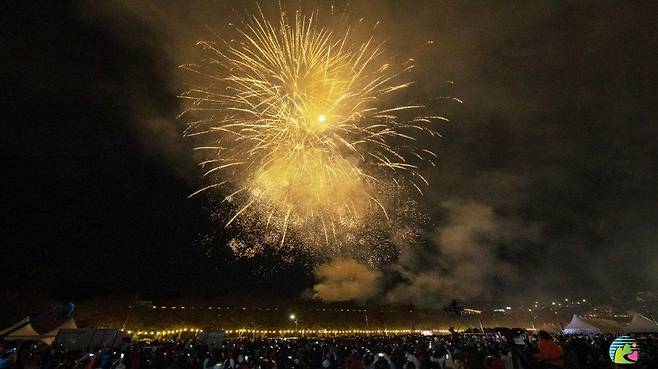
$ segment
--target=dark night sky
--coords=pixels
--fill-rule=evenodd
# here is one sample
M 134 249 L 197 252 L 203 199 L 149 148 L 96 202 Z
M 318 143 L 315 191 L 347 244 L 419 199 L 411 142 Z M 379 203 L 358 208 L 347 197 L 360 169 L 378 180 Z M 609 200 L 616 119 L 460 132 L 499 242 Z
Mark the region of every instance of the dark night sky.
M 451 118 L 435 148 L 441 157 L 438 168 L 428 171 L 433 190 L 421 200 L 423 209 L 441 225 L 440 203 L 457 199 L 486 205 L 504 219 L 518 219 L 540 226 L 541 236 L 531 247 L 517 248 L 511 257 L 532 286 L 547 293 L 612 292 L 627 285 L 637 289 L 657 289 L 658 197 L 658 87 L 657 66 L 658 34 L 654 9 L 628 2 L 379 1 L 354 2 L 353 14 L 382 19 L 385 35 L 399 52 L 418 52 L 419 91 L 428 96 L 448 94 L 464 100 L 464 104 L 437 104 Z M 55 295 L 83 296 L 111 292 L 156 296 L 165 294 L 268 293 L 296 295 L 313 284 L 311 277 L 298 266 L 265 275 L 251 272 L 277 263 L 275 255 L 252 262 L 230 262 L 232 258 L 216 246 L 214 258 L 207 258 L 198 240 L 213 229 L 204 200 L 186 198 L 201 182 L 190 157 L 188 144 L 180 136 L 177 66 L 205 24 L 234 17 L 221 2 L 202 2 L 183 7 L 177 2 L 109 7 L 96 3 L 57 3 L 26 6 L 2 28 L 4 126 L 1 142 L 3 164 L 1 233 L 3 284 L 19 288 L 39 286 Z M 424 40 L 434 40 L 433 47 L 423 49 Z

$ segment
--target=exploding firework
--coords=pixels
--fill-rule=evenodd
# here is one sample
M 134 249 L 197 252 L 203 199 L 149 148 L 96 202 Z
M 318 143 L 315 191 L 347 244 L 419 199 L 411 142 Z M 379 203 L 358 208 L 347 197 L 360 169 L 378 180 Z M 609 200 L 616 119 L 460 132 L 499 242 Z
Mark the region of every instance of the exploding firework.
M 278 21 L 269 21 L 262 11 L 235 27 L 236 37 L 229 41 L 199 41 L 205 57 L 199 64 L 186 64 L 181 67 L 196 74 L 199 82 L 180 96 L 190 103 L 181 115 L 189 125 L 184 134 L 201 142 L 195 149 L 202 153 L 201 165 L 211 183 L 193 194 L 219 189 L 223 203 L 230 204 L 230 214 L 226 216 L 225 225 L 247 224 L 250 232 L 266 232 L 264 243 L 284 244 L 291 233 L 301 237 L 306 247 L 338 250 L 341 244 L 358 242 L 355 233 L 372 231 L 378 226 L 374 222 L 388 222 L 402 207 L 391 205 L 400 199 L 399 194 L 413 188 L 422 194 L 422 187 L 428 184 L 419 171 L 419 163 L 424 161 L 434 165 L 435 153 L 418 145 L 418 135 L 436 136 L 433 123 L 446 118 L 426 114 L 423 104 L 395 104 L 396 96 L 413 85 L 402 77 L 413 67 L 409 58 L 398 67 L 386 57 L 383 44 L 375 41 L 373 32 L 361 39 L 347 26 L 334 30 L 319 24 L 317 11 L 308 17 L 297 11 L 293 20 L 282 11 Z

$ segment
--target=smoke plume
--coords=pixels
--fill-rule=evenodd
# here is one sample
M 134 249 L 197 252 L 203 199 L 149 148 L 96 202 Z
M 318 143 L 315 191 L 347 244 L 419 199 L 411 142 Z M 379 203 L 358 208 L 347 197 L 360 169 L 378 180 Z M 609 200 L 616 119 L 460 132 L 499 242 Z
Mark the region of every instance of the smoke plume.
M 325 264 L 319 265 L 315 270 L 315 276 L 318 281 L 313 288 L 313 297 L 319 299 L 330 302 L 337 301 L 346 301 L 350 300 L 363 301 L 370 299 L 378 293 L 380 289 L 381 272 L 372 269 L 352 259 L 337 259 Z
M 447 212 L 445 224 L 434 230 L 431 245 L 424 249 L 412 248 L 402 248 L 399 260 L 392 268 L 399 274 L 399 279 L 385 294 L 386 301 L 394 303 L 409 303 L 419 306 L 435 305 L 449 298 L 471 299 L 476 298 L 490 298 L 497 285 L 502 284 L 508 285 L 516 282 L 517 268 L 506 258 L 517 248 L 526 247 L 525 243 L 538 241 L 540 228 L 535 224 L 530 224 L 496 215 L 493 208 L 476 202 L 463 200 L 452 200 L 441 203 L 441 208 Z

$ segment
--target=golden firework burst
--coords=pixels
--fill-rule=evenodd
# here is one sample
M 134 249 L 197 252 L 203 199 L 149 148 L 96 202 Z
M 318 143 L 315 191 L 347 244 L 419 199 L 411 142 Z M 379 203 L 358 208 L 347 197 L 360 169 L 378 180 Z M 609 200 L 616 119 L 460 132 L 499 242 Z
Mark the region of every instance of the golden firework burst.
M 288 230 L 318 234 L 326 246 L 340 239 L 340 235 L 376 217 L 389 218 L 389 199 L 402 188 L 414 188 L 422 193 L 421 187 L 428 184 L 417 168 L 420 161 L 432 163 L 436 156 L 431 150 L 418 146 L 419 134 L 436 136 L 432 123 L 446 118 L 426 114 L 422 104 L 396 105 L 394 96 L 413 85 L 402 77 L 413 67 L 408 60 L 398 67 L 385 55 L 384 44 L 376 42 L 373 31 L 363 41 L 347 27 L 330 29 L 319 24 L 317 11 L 307 17 L 298 10 L 292 20 L 283 11 L 277 21 L 271 22 L 261 11 L 236 28 L 237 37 L 230 41 L 198 41 L 205 57 L 200 63 L 182 65 L 184 69 L 192 72 L 202 81 L 179 96 L 189 102 L 181 115 L 188 122 L 185 136 L 196 136 L 201 144 L 195 149 L 203 153 L 202 167 L 212 182 L 191 195 L 222 187 L 224 201 L 234 204 L 225 224 L 229 226 L 242 218 L 253 218 L 259 226 L 279 230 L 278 242 L 283 245 Z

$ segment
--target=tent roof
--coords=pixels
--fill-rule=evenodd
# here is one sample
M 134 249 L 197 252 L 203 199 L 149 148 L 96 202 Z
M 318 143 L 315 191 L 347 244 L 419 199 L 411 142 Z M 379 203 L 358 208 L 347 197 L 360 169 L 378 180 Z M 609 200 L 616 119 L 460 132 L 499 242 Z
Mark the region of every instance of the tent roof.
M 565 326 L 563 330 L 566 333 L 600 333 L 601 329 L 590 323 L 578 315 L 574 314 L 570 323 Z
M 71 317 L 59 325 L 43 335 L 47 337 L 52 337 L 56 336 L 61 329 L 76 329 L 78 328 L 74 318 Z
M 34 330 L 31 324 L 28 324 L 23 327 L 5 337 L 8 340 L 36 340 L 40 339 L 40 335 Z
M 562 330 L 559 325 L 560 324 L 550 322 L 546 322 L 537 329 L 545 331 L 551 333 L 560 333 Z
M 624 328 L 624 332 L 632 333 L 633 332 L 639 333 L 640 332 L 644 333 L 653 332 L 658 332 L 658 324 L 646 317 L 638 313 L 634 313 L 631 322 Z
M 600 329 L 603 333 L 618 333 L 622 332 L 624 328 L 622 324 L 616 321 L 607 319 L 589 319 L 589 322 Z
M 1 331 L 0 332 L 0 337 L 5 336 L 6 334 L 14 329 L 19 326 L 25 324 L 29 322 L 29 316 L 21 320 L 6 328 Z

